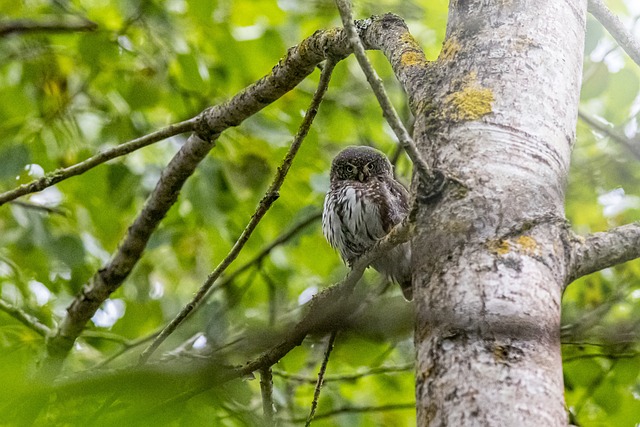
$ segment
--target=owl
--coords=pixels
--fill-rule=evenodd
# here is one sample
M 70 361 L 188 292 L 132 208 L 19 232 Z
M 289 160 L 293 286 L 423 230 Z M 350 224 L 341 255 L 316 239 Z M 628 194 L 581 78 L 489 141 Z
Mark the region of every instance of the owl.
M 409 197 L 406 189 L 393 177 L 391 164 L 383 153 L 373 148 L 364 146 L 352 146 L 344 149 L 333 160 L 330 173 L 330 188 L 325 198 L 322 221 L 323 233 L 332 247 L 338 250 L 343 260 L 350 265 L 382 238 L 397 224 L 401 222 L 409 211 Z M 411 248 L 409 242 L 397 246 L 371 264 L 374 269 L 400 284 L 406 300 L 412 300 L 411 265 Z

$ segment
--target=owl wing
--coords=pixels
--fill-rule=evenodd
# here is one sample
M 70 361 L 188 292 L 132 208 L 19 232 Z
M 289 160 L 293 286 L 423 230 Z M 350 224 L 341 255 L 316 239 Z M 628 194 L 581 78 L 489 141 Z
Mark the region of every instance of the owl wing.
M 403 185 L 394 179 L 387 179 L 384 182 L 388 196 L 386 199 L 386 203 L 382 203 L 381 210 L 382 221 L 385 228 L 385 233 L 388 233 L 391 229 L 405 218 L 409 211 L 409 194 Z
M 405 299 L 412 300 L 411 253 L 411 246 L 408 241 L 392 249 L 383 257 L 376 260 L 371 264 L 373 268 L 400 284 Z M 390 232 L 392 228 L 403 220 L 408 214 L 410 209 L 408 192 L 402 184 L 394 179 L 384 179 L 387 195 L 384 202 L 380 207 L 381 209 L 382 221 L 386 229 L 386 233 Z

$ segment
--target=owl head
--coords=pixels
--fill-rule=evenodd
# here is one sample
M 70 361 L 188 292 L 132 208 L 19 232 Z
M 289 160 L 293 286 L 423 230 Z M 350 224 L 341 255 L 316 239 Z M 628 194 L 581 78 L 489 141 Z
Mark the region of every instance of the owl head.
M 370 147 L 364 146 L 350 146 L 341 151 L 334 159 L 331 166 L 330 179 L 333 182 L 337 180 L 349 180 L 365 182 L 372 177 L 381 176 L 392 176 L 392 168 L 391 164 L 385 155 L 380 151 Z

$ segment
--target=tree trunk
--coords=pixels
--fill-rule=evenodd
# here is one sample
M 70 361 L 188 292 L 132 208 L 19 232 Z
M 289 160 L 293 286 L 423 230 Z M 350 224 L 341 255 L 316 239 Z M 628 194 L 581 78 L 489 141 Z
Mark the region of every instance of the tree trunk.
M 427 74 L 426 91 L 415 98 L 426 100 L 417 106 L 414 136 L 425 159 L 453 178 L 440 199 L 420 206 L 417 215 L 417 234 L 413 241 L 417 318 L 415 339 L 418 363 L 416 389 L 419 426 L 566 426 L 559 333 L 561 293 L 568 274 L 570 253 L 564 215 L 564 191 L 575 134 L 582 65 L 587 2 L 582 0 L 497 1 L 475 0 L 451 0 L 446 40 L 440 57 Z

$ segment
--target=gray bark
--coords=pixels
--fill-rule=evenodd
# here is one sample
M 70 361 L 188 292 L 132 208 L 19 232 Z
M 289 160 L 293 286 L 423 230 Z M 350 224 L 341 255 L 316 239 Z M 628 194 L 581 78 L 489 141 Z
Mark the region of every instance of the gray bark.
M 414 103 L 416 122 L 414 137 L 425 159 L 456 179 L 437 202 L 420 206 L 417 217 L 417 236 L 413 239 L 414 277 L 418 318 L 416 328 L 418 426 L 566 426 L 559 336 L 561 291 L 569 274 L 572 240 L 564 222 L 564 190 L 575 133 L 582 64 L 586 0 L 499 1 L 451 1 L 446 39 L 440 59 L 431 65 L 421 102 Z

